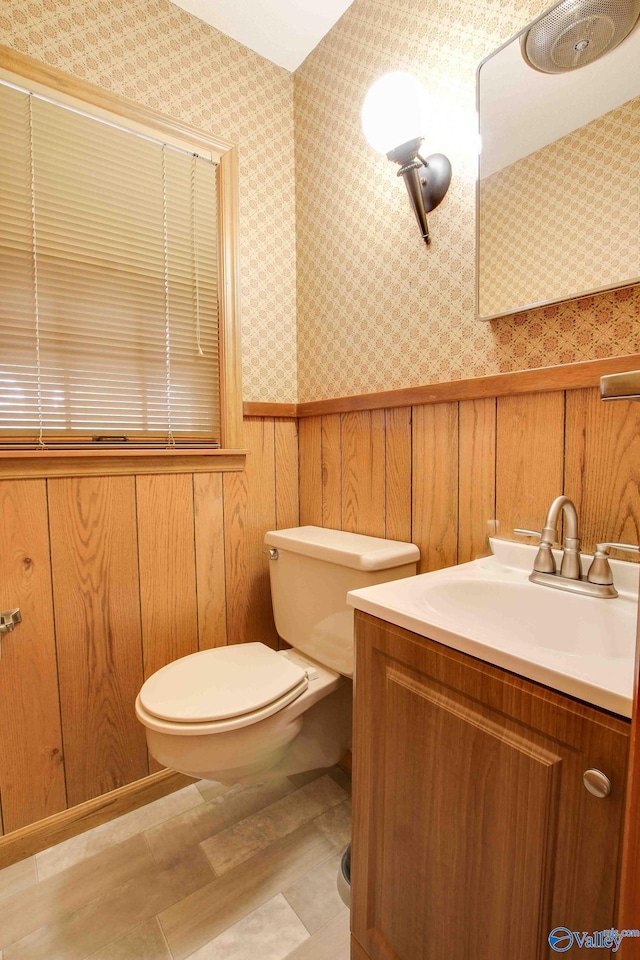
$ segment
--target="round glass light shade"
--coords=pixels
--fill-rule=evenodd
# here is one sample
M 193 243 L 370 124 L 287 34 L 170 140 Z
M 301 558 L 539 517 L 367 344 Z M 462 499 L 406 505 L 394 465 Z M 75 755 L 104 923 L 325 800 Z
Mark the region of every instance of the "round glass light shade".
M 406 72 L 397 71 L 385 75 L 376 81 L 369 89 L 362 108 L 361 119 L 363 131 L 370 145 L 376 150 L 385 154 L 405 143 L 424 136 L 426 91 L 422 84 L 415 78 Z

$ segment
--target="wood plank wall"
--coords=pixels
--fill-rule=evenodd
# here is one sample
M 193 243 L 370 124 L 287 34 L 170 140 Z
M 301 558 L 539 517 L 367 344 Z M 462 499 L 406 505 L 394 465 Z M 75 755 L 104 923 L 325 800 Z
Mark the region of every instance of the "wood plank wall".
M 636 543 L 640 542 L 640 404 L 628 402 L 602 403 L 596 387 L 563 391 L 309 417 L 299 420 L 300 480 L 300 522 L 413 541 L 420 547 L 422 572 L 474 559 L 487 553 L 487 535 L 494 525 L 498 536 L 512 539 L 515 526 L 539 531 L 552 498 L 563 492 L 574 499 L 579 512 L 583 548 L 592 550 L 596 541 L 609 540 Z
M 143 777 L 158 767 L 148 759 L 143 729 L 134 716 L 133 705 L 142 680 L 166 662 L 199 649 L 259 639 L 274 647 L 278 644 L 271 612 L 267 559 L 261 543 L 266 529 L 298 525 L 298 461 L 296 420 L 245 419 L 245 443 L 250 452 L 245 473 L 187 474 L 7 480 L 0 482 L 0 610 L 20 606 L 24 623 L 3 641 L 0 662 L 0 802 L 5 833 Z
M 276 647 L 263 538 L 266 529 L 310 523 L 415 542 L 421 549 L 423 571 L 469 560 L 486 553 L 486 538 L 494 520 L 499 536 L 510 537 L 515 526 L 539 529 L 551 499 L 563 490 L 578 504 L 584 548 L 592 549 L 596 539 L 640 541 L 640 404 L 600 402 L 596 388 L 334 414 L 300 419 L 245 418 L 247 468 L 243 473 L 91 477 L 0 481 L 0 609 L 21 606 L 25 622 L 2 642 L 0 665 L 0 802 L 5 833 L 138 779 L 157 768 L 146 753 L 144 734 L 133 713 L 135 695 L 145 677 L 173 658 L 200 649 L 260 639 Z

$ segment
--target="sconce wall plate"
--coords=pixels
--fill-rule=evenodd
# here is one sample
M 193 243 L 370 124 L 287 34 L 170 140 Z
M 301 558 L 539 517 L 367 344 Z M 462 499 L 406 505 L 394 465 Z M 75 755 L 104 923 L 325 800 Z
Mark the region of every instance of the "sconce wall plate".
M 403 176 L 410 201 L 425 243 L 430 244 L 429 228 L 426 215 L 437 207 L 443 200 L 448 190 L 452 176 L 451 162 L 442 154 L 432 154 L 425 158 L 419 156 L 422 139 L 418 138 L 400 146 L 386 154 L 388 159 L 401 165 L 397 176 Z
M 444 154 L 436 153 L 423 158 L 424 167 L 419 172 L 425 210 L 427 214 L 437 208 L 444 198 L 450 185 L 452 176 L 452 167 L 448 158 Z

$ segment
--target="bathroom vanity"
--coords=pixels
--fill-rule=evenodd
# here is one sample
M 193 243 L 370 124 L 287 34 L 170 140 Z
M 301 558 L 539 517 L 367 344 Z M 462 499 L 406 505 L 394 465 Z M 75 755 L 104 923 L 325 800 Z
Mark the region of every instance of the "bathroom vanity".
M 588 703 L 577 697 L 526 676 L 526 654 L 514 640 L 512 670 L 490 661 L 489 639 L 482 632 L 480 607 L 458 633 L 424 604 L 425 618 L 419 633 L 401 626 L 403 601 L 392 602 L 384 585 L 350 595 L 356 610 L 356 669 L 354 745 L 354 828 L 352 856 L 352 957 L 363 960 L 547 960 L 555 956 L 547 937 L 556 926 L 591 932 L 615 927 L 630 726 L 623 713 L 631 699 L 632 669 L 628 670 L 629 690 L 619 690 L 618 712 Z M 493 558 L 412 579 L 413 597 L 428 597 L 430 584 L 464 581 L 470 594 L 474 574 L 484 585 L 487 612 L 499 623 L 499 611 L 491 611 L 491 592 L 509 581 L 523 588 L 523 608 L 531 590 L 543 622 L 546 600 L 557 600 L 559 592 L 528 584 L 527 576 Z M 564 661 L 580 674 L 586 660 L 613 687 L 615 669 L 608 675 L 605 652 L 590 649 L 586 655 L 563 652 Z M 584 600 L 593 616 L 616 617 L 626 600 Z M 465 634 L 483 639 L 483 657 L 470 655 Z M 627 664 L 627 651 L 617 646 L 610 659 Z M 504 655 L 499 636 L 505 622 L 496 627 L 497 661 Z M 605 700 L 613 691 L 593 689 L 595 699 Z M 532 644 L 531 660 L 545 658 Z M 387 603 L 387 613 L 371 613 Z M 544 668 L 533 662 L 531 673 Z M 514 671 L 519 656 L 524 666 Z
M 496 960 L 502 958 L 537 960 L 553 956 L 546 937 L 556 925 L 589 932 L 614 927 L 630 725 L 628 721 L 357 611 L 352 904 L 353 957 L 375 960 Z M 611 783 L 610 795 L 601 799 L 587 790 L 582 776 L 589 769 L 601 770 Z

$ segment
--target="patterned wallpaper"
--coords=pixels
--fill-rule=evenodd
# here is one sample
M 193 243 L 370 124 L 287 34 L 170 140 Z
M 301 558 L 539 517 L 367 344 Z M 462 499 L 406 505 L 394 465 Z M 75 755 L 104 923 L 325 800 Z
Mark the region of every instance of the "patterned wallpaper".
M 480 60 L 543 9 L 547 0 L 357 0 L 294 76 L 164 0 L 1 0 L 0 42 L 64 70 L 240 144 L 241 253 L 244 395 L 247 400 L 285 402 L 297 399 L 315 399 L 625 353 L 640 350 L 640 287 L 523 314 L 487 324 L 474 320 L 474 150 L 475 70 Z M 448 153 L 454 165 L 454 182 L 442 206 L 430 216 L 433 245 L 428 251 L 421 241 L 403 188 L 389 162 L 371 151 L 360 131 L 359 110 L 369 84 L 382 73 L 399 67 L 412 70 L 425 81 L 434 99 L 430 149 Z
M 514 309 L 519 306 L 567 296 L 574 291 L 602 288 L 640 276 L 640 189 L 634 157 L 640 157 L 640 96 L 481 181 L 480 276 L 480 310 L 485 316 Z
M 241 286 L 243 329 L 243 391 L 246 400 L 289 402 L 296 399 L 296 322 L 295 215 L 292 75 L 178 8 L 167 0 L 2 0 L 0 7 L 0 42 L 60 69 L 240 144 Z
M 547 0 L 357 0 L 295 74 L 298 288 L 298 372 L 300 401 L 380 390 L 640 351 L 640 286 L 485 323 L 474 318 L 475 204 L 473 114 L 475 107 L 475 71 L 480 61 L 548 5 Z M 396 179 L 394 166 L 370 149 L 361 132 L 359 114 L 366 91 L 374 79 L 392 69 L 408 69 L 422 79 L 433 98 L 433 124 L 427 140 L 428 151 L 448 153 L 455 169 L 452 185 L 441 207 L 429 216 L 433 243 L 428 250 L 420 238 L 403 185 Z

